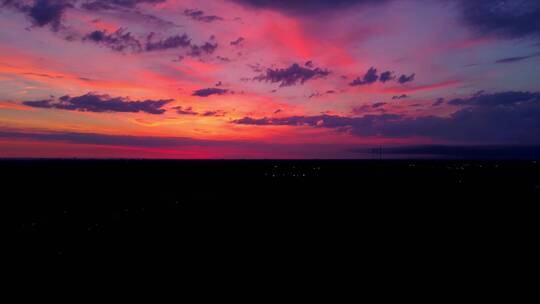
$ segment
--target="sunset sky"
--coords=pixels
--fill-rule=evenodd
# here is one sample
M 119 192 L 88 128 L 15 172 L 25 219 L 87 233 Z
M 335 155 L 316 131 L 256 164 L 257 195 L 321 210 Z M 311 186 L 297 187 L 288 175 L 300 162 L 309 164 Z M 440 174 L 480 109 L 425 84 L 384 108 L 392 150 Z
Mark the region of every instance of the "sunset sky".
M 390 147 L 429 145 L 540 145 L 540 0 L 330 0 L 0 0 L 0 157 L 163 158 L 361 158 L 360 150 L 379 146 Z

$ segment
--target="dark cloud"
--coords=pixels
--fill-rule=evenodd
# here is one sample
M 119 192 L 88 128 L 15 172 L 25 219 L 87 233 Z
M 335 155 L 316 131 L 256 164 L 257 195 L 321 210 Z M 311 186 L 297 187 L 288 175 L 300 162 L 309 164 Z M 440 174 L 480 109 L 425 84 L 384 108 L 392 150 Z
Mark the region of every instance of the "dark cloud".
M 540 56 L 540 53 L 537 53 L 533 54 L 525 56 L 521 56 L 504 58 L 497 60 L 495 63 L 499 64 L 512 63 L 521 61 L 526 60 L 531 58 Z
M 182 48 L 186 48 L 191 46 L 191 40 L 186 34 L 180 35 L 176 35 L 172 36 L 156 41 L 154 41 L 155 34 L 151 33 L 147 38 L 147 42 L 145 46 L 145 50 L 150 52 L 151 51 L 157 51 L 171 49 Z
M 265 74 L 255 77 L 254 80 L 265 81 L 273 83 L 280 83 L 280 87 L 284 87 L 291 86 L 299 84 L 304 84 L 306 81 L 319 78 L 324 77 L 330 74 L 329 70 L 318 68 L 303 67 L 296 63 L 295 63 L 290 66 L 291 67 L 279 69 L 267 69 Z
M 540 37 L 540 1 L 536 0 L 516 0 L 512 1 L 506 0 L 476 0 L 472 1 L 468 0 L 457 0 L 462 9 L 465 23 L 474 29 L 474 31 L 481 35 L 486 35 L 504 38 L 509 38 Z
M 165 30 L 173 28 L 178 28 L 179 26 L 175 24 L 175 23 L 151 14 L 144 13 L 138 10 L 132 10 L 126 17 L 137 22 L 138 23 L 147 23 L 163 30 Z
M 431 105 L 434 107 L 440 106 L 444 104 L 445 103 L 445 99 L 443 98 L 439 98 Z
M 217 43 L 206 42 L 205 44 L 199 46 L 197 45 L 191 45 L 191 48 L 189 53 L 187 54 L 193 57 L 199 57 L 203 55 L 204 54 L 213 54 L 218 47 Z
M 107 47 L 115 51 L 121 52 L 128 51 L 135 53 L 143 52 L 149 52 L 162 51 L 172 49 L 188 49 L 187 55 L 194 57 L 200 57 L 200 56 L 214 53 L 218 47 L 217 43 L 207 42 L 201 45 L 197 45 L 193 44 L 189 36 L 185 34 L 171 36 L 164 38 L 157 38 L 157 34 L 153 33 L 147 34 L 145 43 L 138 39 L 130 32 L 125 29 L 121 28 L 112 34 L 105 31 L 98 30 L 90 33 L 83 37 L 83 41 L 90 41 Z
M 408 95 L 404 94 L 397 96 L 393 96 L 392 99 L 394 100 L 405 99 L 409 97 Z
M 170 99 L 164 100 L 154 100 L 134 101 L 121 97 L 112 97 L 108 95 L 98 95 L 93 93 L 89 93 L 78 97 L 63 96 L 56 100 L 52 99 L 35 101 L 29 101 L 23 102 L 23 104 L 32 107 L 39 108 L 56 109 L 87 112 L 94 112 L 98 113 L 107 112 L 119 112 L 136 113 L 143 112 L 157 115 L 162 114 L 166 111 L 163 107 L 174 100 Z
M 0 3 L 1 7 L 5 7 L 17 10 L 27 15 L 33 25 L 39 27 L 50 26 L 52 30 L 56 31 L 60 29 L 62 24 L 62 19 L 66 9 L 72 6 L 72 0 L 37 0 L 30 2 L 11 0 L 5 0 Z
M 88 10 L 110 10 L 120 8 L 134 8 L 136 5 L 145 3 L 150 4 L 154 4 L 166 2 L 168 0 L 91 0 L 93 1 L 86 2 L 81 5 L 84 8 Z
M 178 35 L 171 36 L 164 39 L 157 40 L 155 39 L 156 33 L 152 33 L 147 37 L 147 41 L 145 45 L 145 50 L 149 52 L 154 51 L 159 51 L 171 49 L 176 49 L 180 48 L 185 49 L 189 49 L 188 55 L 194 57 L 200 57 L 200 56 L 214 53 L 217 48 L 218 48 L 218 44 L 216 43 L 207 42 L 201 45 L 197 45 L 192 43 L 191 39 L 186 34 Z
M 191 106 L 186 108 L 179 106 L 174 108 L 172 108 L 176 110 L 179 115 L 189 115 L 193 116 L 212 117 L 224 117 L 227 113 L 227 112 L 220 110 L 210 111 L 206 111 L 201 113 L 194 111 Z
M 254 64 L 247 64 L 247 66 L 251 68 L 253 71 L 258 73 L 263 72 L 263 67 L 258 63 Z
M 380 74 L 380 80 L 382 83 L 386 83 L 388 81 L 394 80 L 395 78 L 395 77 L 391 71 L 387 71 Z
M 230 45 L 237 46 L 238 46 L 244 42 L 242 41 L 246 40 L 242 37 L 239 37 L 239 38 L 235 40 L 230 42 Z
M 24 139 L 44 141 L 58 141 L 76 144 L 108 145 L 115 146 L 153 147 L 179 147 L 195 145 L 198 146 L 216 146 L 225 144 L 228 142 L 220 141 L 216 141 L 200 140 L 191 138 L 173 137 L 156 137 L 134 136 L 110 135 L 91 133 L 59 132 L 42 132 L 38 133 L 20 132 L 12 132 L 0 131 L 0 138 L 17 139 Z M 237 145 L 243 145 L 239 142 L 230 142 Z
M 330 10 L 344 9 L 354 5 L 371 4 L 382 4 L 392 1 L 390 0 L 306 0 L 304 1 L 298 0 L 229 0 L 234 2 L 239 3 L 248 7 L 264 9 L 272 9 L 294 14 L 307 14 L 318 13 Z
M 410 82 L 414 81 L 416 74 L 412 74 L 408 76 L 406 75 L 401 75 L 398 80 L 399 83 L 404 84 L 408 82 Z
M 392 71 L 386 71 L 378 75 L 378 71 L 375 67 L 371 67 L 362 77 L 358 77 L 352 81 L 349 85 L 352 86 L 360 86 L 373 84 L 379 81 L 382 83 L 387 83 L 385 82 L 396 80 L 396 77 Z M 402 84 L 408 82 L 413 81 L 415 77 L 415 74 L 411 74 L 410 76 L 403 75 L 397 79 L 397 82 L 402 83 Z
M 386 113 L 386 111 L 383 107 L 389 104 L 385 102 L 378 102 L 376 103 L 370 104 L 366 104 L 352 108 L 351 113 L 356 116 L 365 115 L 363 114 L 370 113 L 378 112 L 382 113 Z
M 144 13 L 139 10 L 133 8 L 140 3 L 149 3 L 154 4 L 164 2 L 167 0 L 147 1 L 115 1 L 103 0 L 97 1 L 83 2 L 80 7 L 90 12 L 101 11 L 107 10 L 120 12 L 125 17 L 138 22 L 149 23 L 160 28 L 165 29 L 176 27 L 175 23 L 150 14 Z M 74 0 L 80 2 L 85 0 Z
M 8 7 L 22 12 L 28 16 L 34 25 L 39 27 L 50 26 L 54 31 L 58 31 L 62 26 L 62 20 L 66 9 L 73 7 L 82 2 L 81 7 L 88 10 L 109 10 L 123 8 L 132 8 L 139 4 L 144 3 L 154 4 L 164 2 L 167 0 L 95 0 L 91 1 L 73 0 L 36 0 L 32 1 L 12 0 L 2 0 L 0 4 L 3 7 Z
M 308 98 L 314 98 L 321 97 L 326 95 L 335 94 L 336 92 L 332 90 L 328 90 L 328 91 L 322 93 L 320 92 L 315 92 L 309 95 Z
M 194 111 L 193 111 L 192 107 L 189 107 L 185 108 L 181 106 L 176 107 L 172 108 L 175 109 L 179 115 L 198 115 L 200 114 Z
M 201 114 L 201 116 L 208 117 L 224 117 L 227 113 L 223 111 L 219 110 L 215 111 L 207 111 Z
M 229 90 L 225 89 L 215 88 L 207 88 L 203 89 L 197 90 L 193 92 L 192 96 L 204 97 L 208 97 L 214 95 L 223 95 L 229 93 Z
M 385 148 L 383 153 L 388 154 L 410 155 L 421 156 L 431 156 L 473 159 L 510 159 L 533 158 L 537 159 L 540 155 L 540 146 L 520 146 L 522 145 L 502 146 L 497 145 L 489 146 L 459 146 L 437 145 L 425 145 L 421 146 L 415 146 L 395 147 Z M 370 152 L 360 148 L 357 152 L 362 153 Z
M 109 33 L 105 31 L 98 30 L 90 33 L 83 38 L 84 41 L 91 41 L 97 44 L 105 46 L 115 51 L 122 52 L 128 50 L 132 52 L 139 52 L 142 50 L 142 46 L 139 40 L 133 36 L 129 31 L 128 33 L 125 29 L 120 28 L 115 33 Z
M 114 3 L 104 0 L 98 0 L 89 2 L 83 4 L 80 6 L 84 9 L 91 11 L 110 10 L 118 8 L 118 6 L 114 5 Z
M 488 107 L 505 106 L 512 105 L 518 103 L 533 101 L 540 101 L 540 93 L 522 92 L 518 92 L 512 91 L 490 94 L 485 94 L 482 90 L 469 98 L 463 98 L 453 99 L 447 102 L 449 105 L 460 106 L 479 106 Z
M 184 15 L 189 17 L 192 19 L 197 21 L 209 23 L 224 20 L 221 17 L 213 15 L 205 15 L 203 11 L 194 9 L 188 9 L 184 11 Z
M 379 108 L 384 106 L 388 104 L 384 102 L 379 102 L 374 104 L 373 103 L 372 108 Z
M 356 116 L 362 115 L 368 112 L 372 112 L 372 107 L 369 105 L 361 105 L 363 106 L 359 106 L 352 108 L 351 113 Z
M 362 78 L 358 78 L 354 80 L 350 83 L 350 86 L 356 86 L 367 85 L 375 83 L 379 78 L 378 74 L 377 73 L 377 69 L 373 67 L 371 67 L 365 74 Z
M 51 25 L 52 28 L 56 30 L 60 28 L 61 22 L 64 12 L 66 8 L 70 7 L 70 5 L 67 1 L 61 0 L 36 0 L 33 5 L 30 9 L 28 13 L 32 20 L 35 25 L 41 27 L 47 25 Z
M 125 28 L 120 28 L 116 31 L 112 33 L 105 30 L 97 30 L 87 34 L 82 37 L 82 41 L 90 41 L 109 48 L 115 51 L 120 52 L 129 51 L 135 53 L 157 51 L 170 49 L 183 48 L 189 49 L 188 55 L 198 57 L 207 54 L 211 54 L 217 49 L 218 45 L 214 43 L 207 42 L 201 45 L 192 44 L 191 39 L 185 34 L 156 39 L 156 33 L 151 33 L 146 36 L 146 41 L 139 39 Z M 81 7 L 88 10 L 97 10 L 130 9 L 141 3 L 152 4 L 162 3 L 167 0 L 97 0 L 84 2 L 77 0 L 36 0 L 32 2 L 28 1 L 0 0 L 0 6 L 14 9 L 24 13 L 30 18 L 35 26 L 43 27 L 49 25 L 55 31 L 60 30 L 61 26 L 62 18 L 66 9 L 71 7 L 75 7 L 82 2 Z M 159 24 L 170 26 L 172 23 L 160 19 L 154 16 L 146 15 L 134 10 L 133 12 L 145 20 L 150 20 Z M 70 41 L 78 39 L 71 35 L 65 38 Z
M 339 130 L 348 130 L 351 134 L 359 136 L 379 136 L 400 138 L 409 137 L 423 137 L 446 141 L 503 144 L 540 144 L 540 134 L 536 131 L 540 129 L 540 93 L 504 92 L 473 99 L 469 103 L 477 105 L 464 108 L 447 117 L 430 116 L 410 117 L 389 114 L 377 115 L 367 115 L 360 117 L 348 117 L 328 115 L 310 116 L 299 116 L 279 118 L 266 118 L 258 119 L 247 117 L 232 122 L 239 124 L 264 126 L 271 125 L 305 126 L 329 128 Z
M 286 122 L 279 119 L 273 119 L 265 118 L 257 119 L 250 117 L 244 117 L 244 118 L 232 121 L 236 124 L 249 125 L 257 125 L 261 126 L 272 125 L 291 125 L 288 123 L 284 123 Z M 288 119 L 294 119 L 294 117 L 292 117 Z
M 287 126 L 307 126 L 318 127 L 323 126 L 327 128 L 339 128 L 351 126 L 363 127 L 361 126 L 372 127 L 376 124 L 382 124 L 391 121 L 392 119 L 396 120 L 402 117 L 398 115 L 382 114 L 384 115 L 368 115 L 361 117 L 348 117 L 329 115 L 307 116 L 297 116 L 278 118 L 265 118 L 257 119 L 249 117 L 245 117 L 241 119 L 232 122 L 238 124 L 264 126 L 268 125 Z

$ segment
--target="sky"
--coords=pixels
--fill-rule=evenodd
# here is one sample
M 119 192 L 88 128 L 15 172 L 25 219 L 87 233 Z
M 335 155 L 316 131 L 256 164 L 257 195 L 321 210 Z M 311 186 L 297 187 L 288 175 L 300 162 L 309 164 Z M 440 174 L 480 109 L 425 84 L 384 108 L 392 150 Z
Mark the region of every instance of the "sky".
M 363 158 L 373 147 L 464 146 L 540 146 L 540 2 L 536 0 L 305 0 L 0 0 L 0 157 L 242 159 L 265 158 Z

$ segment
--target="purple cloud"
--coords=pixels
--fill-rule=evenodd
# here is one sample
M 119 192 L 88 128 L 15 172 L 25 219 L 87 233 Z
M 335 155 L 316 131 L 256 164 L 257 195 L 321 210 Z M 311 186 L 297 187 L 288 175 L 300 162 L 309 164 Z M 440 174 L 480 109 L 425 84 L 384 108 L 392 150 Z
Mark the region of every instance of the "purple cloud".
M 127 50 L 134 52 L 139 52 L 142 50 L 142 46 L 138 39 L 137 39 L 129 32 L 124 29 L 120 28 L 115 33 L 109 33 L 106 31 L 97 30 L 90 33 L 83 38 L 84 41 L 91 41 L 97 44 L 105 46 L 115 51 L 120 52 Z
M 379 78 L 378 74 L 377 73 L 377 69 L 373 67 L 371 67 L 365 74 L 362 78 L 357 78 L 350 83 L 350 86 L 359 86 L 372 84 L 376 82 Z
M 447 102 L 449 105 L 460 106 L 482 106 L 486 107 L 507 106 L 512 105 L 518 103 L 522 103 L 532 101 L 540 101 L 540 93 L 522 92 L 511 91 L 491 94 L 485 94 L 482 90 L 468 98 L 464 98 L 453 99 Z
M 404 94 L 396 96 L 394 96 L 391 98 L 394 100 L 405 99 L 409 97 L 408 95 Z
M 193 92 L 192 96 L 204 97 L 208 97 L 214 95 L 223 95 L 229 93 L 229 90 L 225 89 L 215 88 L 207 88 L 203 89 L 200 89 Z
M 111 10 L 121 8 L 134 8 L 136 5 L 145 3 L 150 4 L 154 4 L 166 2 L 168 0 L 92 0 L 94 1 L 87 2 L 82 4 L 82 7 L 88 10 Z
M 165 39 L 157 41 L 153 41 L 154 34 L 152 32 L 147 38 L 147 42 L 145 46 L 145 50 L 150 52 L 151 51 L 157 51 L 171 49 L 182 48 L 186 48 L 191 46 L 191 40 L 186 34 L 180 35 L 171 36 Z
M 445 99 L 443 98 L 438 98 L 432 105 L 433 107 L 437 107 L 443 105 L 445 103 Z
M 194 111 L 193 111 L 192 107 L 183 108 L 182 106 L 180 106 L 172 108 L 175 109 L 179 115 L 192 115 L 194 116 L 200 114 Z
M 27 15 L 27 16 L 31 21 L 33 25 L 39 27 L 50 26 L 53 31 L 57 31 L 61 28 L 62 19 L 67 8 L 72 7 L 72 1 L 66 0 L 35 0 L 32 4 L 28 4 L 28 2 L 11 0 L 3 0 L 0 4 L 0 6 L 14 9 Z
M 119 112 L 136 113 L 143 112 L 156 115 L 162 114 L 166 111 L 163 107 L 173 101 L 172 99 L 162 100 L 154 100 L 132 101 L 127 98 L 119 97 L 112 97 L 108 95 L 99 95 L 92 93 L 88 93 L 88 94 L 76 97 L 65 96 L 61 97 L 57 100 L 52 99 L 33 101 L 26 101 L 22 103 L 28 106 L 37 108 L 56 109 L 75 111 L 100 113 L 107 112 Z
M 380 77 L 380 81 L 383 83 L 385 83 L 387 82 L 395 79 L 395 77 L 391 71 L 388 71 L 381 73 Z
M 540 56 L 540 52 L 539 52 L 537 53 L 536 53 L 525 56 L 509 57 L 500 59 L 495 62 L 497 64 L 502 64 L 513 63 L 523 61 L 532 58 Z
M 416 74 L 412 74 L 408 76 L 406 75 L 401 75 L 398 80 L 399 83 L 401 84 L 405 84 L 405 83 L 414 81 Z
M 540 144 L 540 136 L 531 130 L 540 130 L 540 93 L 516 92 L 502 92 L 468 99 L 465 104 L 476 105 L 464 108 L 447 117 L 431 116 L 409 117 L 401 115 L 386 114 L 378 115 L 367 115 L 360 117 L 349 117 L 328 115 L 308 116 L 298 116 L 278 118 L 263 118 L 259 119 L 248 117 L 231 122 L 238 124 L 263 126 L 272 125 L 304 126 L 321 127 L 339 130 L 348 130 L 351 134 L 363 137 L 368 136 L 383 136 L 391 138 L 418 137 L 423 137 L 449 141 L 500 144 Z
M 188 9 L 184 11 L 184 15 L 189 17 L 192 19 L 197 21 L 209 23 L 224 20 L 221 17 L 213 15 L 205 15 L 203 11 L 194 9 Z
M 317 68 L 303 67 L 296 63 L 295 63 L 290 66 L 291 67 L 279 69 L 267 69 L 266 73 L 262 75 L 258 76 L 254 78 L 255 80 L 271 82 L 272 83 L 280 83 L 280 87 L 284 87 L 296 85 L 299 83 L 302 84 L 309 80 L 325 77 L 331 73 L 325 69 Z
M 207 42 L 204 44 L 199 46 L 197 45 L 192 45 L 191 48 L 190 52 L 187 54 L 193 57 L 199 57 L 203 55 L 204 54 L 212 54 L 218 47 L 218 43 L 213 43 Z
M 465 0 L 456 0 L 461 6 L 463 14 L 463 19 L 474 31 L 480 35 L 485 35 L 511 39 L 516 38 L 533 37 L 540 38 L 540 2 L 536 0 L 504 1 L 484 0 L 477 0 L 473 1 Z
M 242 37 L 239 37 L 239 38 L 235 40 L 230 42 L 230 45 L 237 46 L 238 46 L 244 42 L 246 40 Z
M 294 14 L 310 14 L 323 11 L 343 9 L 356 5 L 374 5 L 386 3 L 393 0 L 311 0 L 307 1 L 277 0 L 230 0 L 249 7 L 265 9 L 272 9 Z

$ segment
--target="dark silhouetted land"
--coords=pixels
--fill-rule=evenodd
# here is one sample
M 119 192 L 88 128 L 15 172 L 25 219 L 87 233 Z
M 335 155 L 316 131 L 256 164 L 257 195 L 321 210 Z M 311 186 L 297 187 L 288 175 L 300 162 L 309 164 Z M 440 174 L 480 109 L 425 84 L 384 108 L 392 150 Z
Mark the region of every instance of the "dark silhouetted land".
M 382 246 L 381 254 L 391 254 L 392 250 L 418 245 L 439 248 L 460 240 L 472 246 L 499 239 L 518 240 L 535 226 L 533 209 L 540 200 L 540 163 L 533 161 L 198 161 L 89 160 L 0 160 L 3 213 L 18 237 L 19 245 L 12 248 L 19 256 L 53 255 L 66 256 L 152 255 L 156 256 L 181 254 L 193 257 L 234 256 L 242 252 L 249 256 L 280 257 L 286 252 L 297 252 L 301 255 L 311 252 L 350 252 L 362 244 L 372 249 Z

